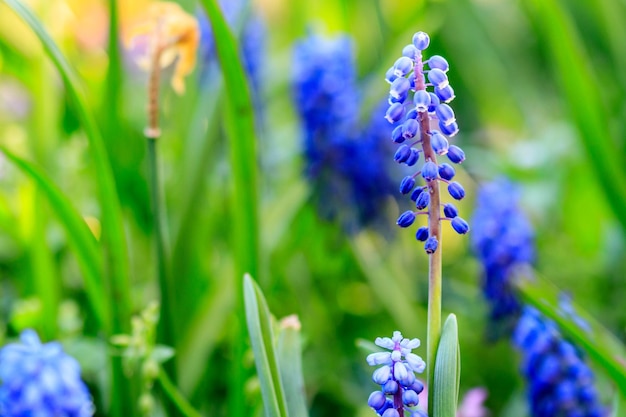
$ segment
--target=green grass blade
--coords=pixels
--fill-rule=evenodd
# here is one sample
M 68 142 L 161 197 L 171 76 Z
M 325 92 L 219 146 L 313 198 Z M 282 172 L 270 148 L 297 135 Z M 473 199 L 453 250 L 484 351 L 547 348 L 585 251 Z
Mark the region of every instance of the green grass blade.
M 257 165 L 255 126 L 252 102 L 243 65 L 238 54 L 239 48 L 235 37 L 229 28 L 216 0 L 202 0 L 201 2 L 207 13 L 213 32 L 213 36 L 227 94 L 227 104 L 224 117 L 229 144 L 230 168 L 232 173 L 231 218 L 235 256 L 235 290 L 236 298 L 235 311 L 238 317 L 242 310 L 240 277 L 247 273 L 259 277 L 259 239 Z M 232 325 L 234 335 L 233 366 L 230 373 L 229 406 L 231 415 L 242 415 L 247 414 L 244 396 L 244 371 L 240 365 L 243 358 L 243 351 L 238 342 L 245 335 L 244 326 L 239 321 Z
M 245 275 L 243 284 L 247 325 L 254 354 L 257 372 L 261 387 L 266 417 L 288 417 L 284 391 L 281 380 L 278 360 L 274 346 L 274 339 L 270 313 L 265 299 L 260 289 L 249 275 Z
M 277 348 L 280 367 L 281 380 L 285 391 L 287 409 L 289 417 L 304 417 L 308 416 L 306 401 L 305 388 L 302 367 L 302 354 L 300 324 L 297 316 L 290 316 L 281 320 L 279 327 L 278 344 Z
M 612 379 L 622 394 L 626 397 L 626 347 L 597 321 L 584 311 L 572 303 L 573 315 L 589 325 L 583 328 L 573 320 L 572 314 L 565 314 L 559 306 L 561 303 L 559 299 L 560 290 L 547 281 L 536 277 L 530 278 L 530 274 L 527 276 L 521 277 L 514 282 L 524 301 L 536 308 L 543 314 L 554 321 L 568 338 L 584 349 L 593 360 L 604 369 L 605 373 Z
M 580 139 L 592 165 L 600 186 L 604 192 L 617 220 L 626 233 L 626 175 L 621 163 L 621 154 L 615 151 L 617 143 L 611 139 L 607 110 L 598 100 L 598 93 L 603 87 L 591 69 L 590 58 L 583 49 L 581 35 L 575 28 L 571 19 L 557 0 L 531 0 L 531 14 L 543 31 L 543 39 L 547 40 L 551 59 L 574 122 L 579 132 Z
M 112 172 L 105 147 L 101 136 L 80 86 L 79 79 L 72 68 L 45 29 L 31 11 L 18 0 L 2 0 L 30 27 L 41 42 L 46 53 L 60 74 L 80 120 L 89 143 L 98 185 L 100 201 L 102 212 L 103 240 L 108 246 L 106 264 L 109 269 L 111 280 L 112 313 L 114 317 L 112 321 L 112 331 L 116 333 L 123 333 L 128 332 L 130 325 L 131 302 L 128 278 L 128 262 L 120 207 Z
M 460 380 L 460 355 L 457 320 L 455 314 L 450 314 L 444 324 L 436 356 L 434 376 L 433 398 L 434 402 L 434 417 L 455 417 L 457 408 Z
M 96 240 L 83 219 L 67 197 L 60 191 L 46 175 L 33 165 L 0 146 L 2 153 L 25 174 L 36 183 L 41 190 L 66 231 L 68 240 L 76 255 L 77 260 L 83 274 L 86 293 L 96 318 L 105 329 L 109 328 L 107 318 L 107 308 L 102 296 L 104 289 L 102 275 L 102 260 Z
M 245 73 L 238 52 L 239 48 L 236 39 L 230 30 L 215 0 L 202 0 L 214 32 L 214 38 L 224 80 L 228 93 L 226 115 L 230 152 L 230 162 L 233 180 L 233 225 L 235 236 L 237 276 L 248 273 L 258 277 L 259 239 L 256 140 L 253 107 Z

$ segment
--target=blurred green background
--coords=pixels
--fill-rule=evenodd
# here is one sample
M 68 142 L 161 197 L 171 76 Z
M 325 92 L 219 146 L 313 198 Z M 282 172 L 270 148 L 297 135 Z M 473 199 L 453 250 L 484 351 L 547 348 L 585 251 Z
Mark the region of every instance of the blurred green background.
M 490 0 L 426 1 L 374 0 L 258 0 L 250 5 L 265 23 L 265 40 L 260 43 L 260 90 L 255 93 L 259 182 L 260 265 L 257 279 L 276 318 L 297 313 L 302 323 L 304 372 L 311 415 L 373 416 L 365 403 L 374 386 L 356 339 L 372 340 L 398 329 L 407 337 L 426 337 L 427 257 L 411 233 L 366 231 L 350 236 L 316 214 L 308 184 L 302 175 L 301 128 L 293 103 L 290 84 L 293 43 L 311 31 L 330 36 L 345 33 L 354 39 L 356 63 L 364 98 L 363 121 L 387 93 L 383 75 L 416 30 L 431 34 L 430 52 L 446 56 L 452 68 L 448 74 L 457 96 L 454 105 L 461 132 L 455 139 L 468 155 L 460 176 L 469 196 L 459 207 L 468 219 L 479 182 L 506 175 L 521 184 L 523 205 L 536 230 L 538 273 L 563 289 L 621 339 L 625 338 L 624 275 L 626 268 L 626 164 L 624 117 L 626 113 L 626 4 L 612 0 L 569 2 L 556 0 L 507 2 Z M 175 318 L 178 336 L 175 348 L 180 390 L 206 415 L 225 415 L 232 344 L 238 342 L 245 350 L 246 405 L 260 412 L 260 397 L 248 340 L 234 340 L 231 328 L 239 295 L 233 246 L 234 207 L 240 202 L 231 195 L 231 173 L 223 114 L 230 87 L 224 85 L 216 61 L 205 62 L 200 55 L 195 71 L 187 80 L 187 93 L 179 96 L 164 81 L 161 96 L 162 131 L 159 146 L 172 274 L 180 293 Z M 148 76 L 137 68 L 127 54 L 112 55 L 108 52 L 109 2 L 90 0 L 52 0 L 28 2 L 79 75 L 106 146 L 122 211 L 133 314 L 160 298 L 152 245 L 153 236 L 144 132 Z M 106 342 L 85 294 L 83 276 L 65 230 L 37 185 L 0 155 L 0 343 L 27 327 L 35 327 L 45 340 L 61 339 L 79 359 L 96 400 L 104 395 Z M 102 208 L 97 195 L 97 174 L 76 107 L 37 39 L 16 15 L 0 2 L 0 144 L 41 168 L 72 202 L 96 237 L 100 238 Z M 462 360 L 461 392 L 480 385 L 490 392 L 486 404 L 494 416 L 525 416 L 523 386 L 517 372 L 516 354 L 506 341 L 494 344 L 486 342 L 486 307 L 480 292 L 480 267 L 469 250 L 469 239 L 445 229 L 443 310 L 458 315 Z M 120 38 L 145 11 L 147 1 L 118 1 Z M 400 209 L 392 200 L 385 215 L 392 226 Z M 178 2 L 193 13 L 197 6 L 192 0 Z

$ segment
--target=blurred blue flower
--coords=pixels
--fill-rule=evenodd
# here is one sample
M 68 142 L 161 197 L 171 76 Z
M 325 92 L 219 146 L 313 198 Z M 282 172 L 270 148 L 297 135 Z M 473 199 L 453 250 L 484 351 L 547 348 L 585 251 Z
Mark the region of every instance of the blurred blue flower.
M 528 220 L 518 205 L 518 189 L 509 181 L 502 179 L 483 186 L 477 193 L 477 203 L 472 220 L 473 230 L 471 242 L 474 250 L 483 267 L 483 292 L 489 304 L 491 324 L 491 331 L 495 337 L 500 336 L 503 331 L 507 333 L 511 331 L 521 307 L 511 285 L 510 280 L 515 268 L 525 264 L 531 264 L 535 259 L 534 232 Z
M 384 351 L 373 353 L 367 356 L 367 363 L 371 366 L 381 366 L 373 372 L 372 380 L 381 386 L 381 390 L 373 391 L 368 400 L 368 405 L 376 411 L 378 415 L 385 417 L 404 417 L 404 411 L 419 412 L 412 409 L 419 404 L 418 395 L 424 390 L 424 385 L 416 378 L 415 373 L 422 373 L 426 365 L 422 358 L 411 352 L 420 346 L 420 339 L 405 339 L 399 331 L 395 331 L 392 338 L 377 338 L 374 344 L 391 352 Z
M 531 307 L 524 307 L 513 336 L 514 343 L 523 356 L 522 371 L 527 380 L 528 388 L 528 396 L 531 408 L 531 414 L 535 417 L 571 416 L 590 417 L 604 417 L 607 413 L 600 404 L 594 384 L 594 375 L 584 361 L 580 352 L 562 337 L 555 323 L 541 315 L 538 311 Z
M 425 211 L 431 204 L 430 194 L 439 189 L 438 181 L 448 183 L 448 192 L 453 199 L 460 200 L 465 197 L 465 191 L 459 182 L 450 182 L 456 173 L 450 165 L 445 163 L 438 165 L 437 156 L 448 155 L 448 159 L 454 163 L 462 163 L 465 158 L 463 151 L 457 146 L 449 144 L 448 138 L 455 136 L 459 130 L 454 111 L 448 104 L 456 97 L 446 74 L 449 68 L 448 62 L 442 56 L 434 55 L 427 59 L 421 53 L 428 48 L 430 41 L 429 36 L 423 32 L 416 32 L 413 37 L 413 42 L 403 48 L 402 55 L 386 73 L 386 81 L 390 84 L 388 100 L 389 105 L 385 117 L 394 127 L 391 136 L 393 142 L 401 144 L 393 157 L 396 162 L 412 167 L 417 162 L 420 153 L 424 155 L 424 163 L 420 169 L 403 179 L 400 186 L 400 193 L 405 194 L 411 193 L 416 185 L 415 179 L 421 175 L 426 185 L 427 192 L 415 196 L 417 214 L 429 215 L 429 228 L 426 236 L 423 228 L 419 229 L 416 238 L 424 243 L 425 251 L 430 254 L 436 252 L 438 245 L 438 226 L 440 219 L 450 220 L 453 228 L 459 235 L 469 232 L 469 224 L 458 215 L 458 211 L 448 211 L 455 216 L 441 217 L 440 213 L 430 213 Z M 402 227 L 407 227 L 414 222 L 407 223 L 408 215 L 406 211 L 396 223 Z M 431 123 L 436 123 L 437 130 Z M 423 190 L 421 184 L 418 189 Z
M 382 120 L 383 108 L 375 107 L 373 119 L 364 129 L 359 127 L 358 120 L 360 104 L 351 40 L 346 36 L 328 39 L 315 35 L 311 35 L 296 44 L 293 61 L 293 80 L 294 98 L 303 128 L 303 146 L 305 161 L 305 174 L 313 186 L 318 211 L 322 217 L 338 221 L 349 232 L 353 232 L 364 226 L 374 224 L 381 216 L 386 198 L 392 194 L 393 186 L 389 177 L 385 158 L 385 141 L 390 129 Z
M 0 349 L 0 417 L 32 417 L 36 416 L 81 417 L 92 416 L 94 409 L 88 389 L 80 377 L 80 367 L 76 360 L 63 352 L 61 345 L 57 342 L 42 344 L 34 330 L 24 330 L 20 336 L 21 342 L 9 344 Z

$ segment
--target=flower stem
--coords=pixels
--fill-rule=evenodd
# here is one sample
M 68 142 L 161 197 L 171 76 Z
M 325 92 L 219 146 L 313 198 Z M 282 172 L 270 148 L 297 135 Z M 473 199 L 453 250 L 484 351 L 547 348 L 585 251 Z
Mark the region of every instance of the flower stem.
M 427 348 L 427 370 L 428 402 L 428 415 L 433 416 L 434 396 L 434 374 L 436 355 L 441 332 L 441 306 L 442 284 L 442 249 L 440 219 L 441 215 L 439 181 L 435 179 L 427 182 L 430 195 L 430 200 L 428 212 L 429 224 L 429 236 L 437 238 L 438 247 L 429 257 L 429 274 Z M 436 155 L 431 145 L 430 128 L 430 122 L 428 111 L 418 113 L 418 119 L 420 126 L 420 137 L 425 160 L 437 164 Z M 425 89 L 424 75 L 421 73 L 422 63 L 420 55 L 416 68 L 420 68 L 420 72 L 416 71 L 416 89 Z

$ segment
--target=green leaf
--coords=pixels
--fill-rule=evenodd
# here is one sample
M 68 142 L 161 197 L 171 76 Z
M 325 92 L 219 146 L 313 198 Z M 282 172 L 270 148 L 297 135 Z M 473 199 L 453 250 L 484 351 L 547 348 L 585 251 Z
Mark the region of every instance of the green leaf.
M 285 392 L 288 414 L 291 417 L 304 417 L 308 416 L 306 401 L 304 380 L 302 368 L 302 360 L 301 335 L 300 330 L 301 326 L 297 316 L 293 315 L 282 319 L 279 324 L 278 347 L 277 346 L 281 379 Z
M 559 307 L 562 303 L 559 298 L 562 293 L 559 289 L 547 281 L 529 274 L 519 275 L 514 282 L 524 301 L 532 305 L 543 314 L 554 321 L 568 338 L 584 349 L 595 362 L 602 367 L 608 376 L 612 379 L 622 395 L 626 397 L 626 347 L 596 320 L 579 307 L 572 303 L 568 315 Z M 581 320 L 586 323 L 582 328 L 580 324 Z
M 86 136 L 89 142 L 99 193 L 99 199 L 102 211 L 103 239 L 108 249 L 106 262 L 111 278 L 112 313 L 114 317 L 111 323 L 113 333 L 126 333 L 130 327 L 130 320 L 131 302 L 128 275 L 128 265 L 121 213 L 112 171 L 100 132 L 97 127 L 80 85 L 79 79 L 70 65 L 52 39 L 33 13 L 18 0 L 2 0 L 29 26 L 41 42 L 46 53 L 60 74 L 80 120 Z
M 245 308 L 247 325 L 254 354 L 257 372 L 260 383 L 266 417 L 288 417 L 286 404 L 277 357 L 274 348 L 274 339 L 270 313 L 265 299 L 260 289 L 247 273 L 244 277 L 244 292 Z
M 239 57 L 239 48 L 235 37 L 229 28 L 216 0 L 202 0 L 213 30 L 217 53 L 227 91 L 226 126 L 229 140 L 230 160 L 234 188 L 232 206 L 234 222 L 233 227 L 235 235 L 237 276 L 249 273 L 256 276 L 258 272 L 259 243 L 257 166 L 256 141 L 253 106 L 243 65 Z
M 598 99 L 598 93 L 602 88 L 590 65 L 591 60 L 582 45 L 581 34 L 576 30 L 570 18 L 558 0 L 532 0 L 532 15 L 541 27 L 551 53 L 548 55 L 551 59 L 562 87 L 571 114 L 578 130 L 580 139 L 587 153 L 597 179 L 617 220 L 626 233 L 626 176 L 621 164 L 621 154 L 615 151 L 616 143 L 611 137 L 606 109 Z
M 9 151 L 4 147 L 0 146 L 0 151 L 24 173 L 38 185 L 67 233 L 68 241 L 75 253 L 80 268 L 83 274 L 86 293 L 96 318 L 105 329 L 109 328 L 108 322 L 107 307 L 102 296 L 104 289 L 102 275 L 102 258 L 95 238 L 82 217 L 69 200 L 43 172 L 30 163 Z
M 433 410 L 434 417 L 455 417 L 456 413 L 460 381 L 460 352 L 458 336 L 458 328 L 455 314 L 450 314 L 444 324 L 436 358 L 434 376 L 433 398 L 434 402 Z

